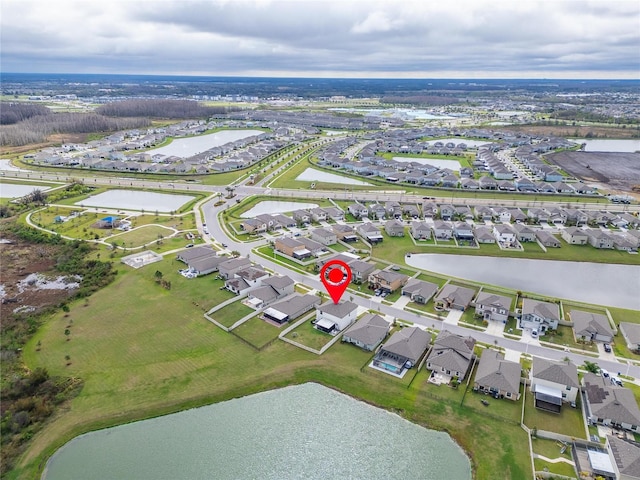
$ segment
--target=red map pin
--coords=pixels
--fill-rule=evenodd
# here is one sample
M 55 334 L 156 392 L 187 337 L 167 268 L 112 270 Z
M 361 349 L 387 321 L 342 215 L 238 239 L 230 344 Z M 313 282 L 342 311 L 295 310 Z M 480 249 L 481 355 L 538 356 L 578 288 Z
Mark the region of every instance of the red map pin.
M 334 304 L 338 304 L 341 297 L 347 288 L 352 278 L 352 273 L 350 267 L 344 262 L 340 260 L 331 260 L 323 266 L 320 272 L 321 281 L 334 302 Z

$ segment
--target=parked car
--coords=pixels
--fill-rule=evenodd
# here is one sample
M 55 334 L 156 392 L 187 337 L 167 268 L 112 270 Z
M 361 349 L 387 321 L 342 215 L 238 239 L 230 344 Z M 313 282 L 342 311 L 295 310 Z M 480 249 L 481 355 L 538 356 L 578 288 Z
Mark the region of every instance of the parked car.
M 603 345 L 605 352 L 609 353 L 613 352 L 612 351 L 610 344 L 606 343 L 603 344 Z
M 532 330 L 531 332 L 531 336 L 533 337 L 537 337 L 538 335 L 538 334 L 537 330 Z
M 187 244 L 185 247 L 185 248 L 189 248 L 194 247 L 194 244 L 190 243 L 191 244 Z
M 600 374 L 601 372 L 602 377 L 607 378 L 610 376 L 608 371 L 604 369 L 600 369 Z

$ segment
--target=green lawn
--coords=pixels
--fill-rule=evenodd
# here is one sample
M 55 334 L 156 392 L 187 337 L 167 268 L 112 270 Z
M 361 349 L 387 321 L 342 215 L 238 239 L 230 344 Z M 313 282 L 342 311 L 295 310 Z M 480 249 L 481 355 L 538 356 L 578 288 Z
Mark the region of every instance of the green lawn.
M 597 352 L 597 346 L 594 344 L 577 343 L 574 339 L 572 327 L 568 326 L 559 325 L 556 330 L 556 334 L 548 333 L 541 337 L 542 341 L 551 343 L 560 346 L 565 346 L 591 352 Z
M 304 322 L 285 336 L 285 337 L 316 350 L 319 350 L 332 340 L 334 337 L 328 334 L 314 328 L 313 324 L 312 324 L 310 320 Z
M 572 466 L 564 462 L 555 463 L 551 463 L 538 459 L 534 459 L 534 463 L 536 471 L 546 471 L 571 478 L 576 478 L 575 468 Z
M 141 246 L 156 241 L 161 237 L 167 237 L 171 236 L 175 233 L 174 230 L 162 226 L 150 225 L 146 225 L 127 232 L 117 234 L 106 239 L 107 243 L 115 242 L 120 245 L 125 245 L 131 247 Z M 185 241 L 186 244 L 189 241 Z
M 532 392 L 526 391 L 526 399 L 524 421 L 525 425 L 531 429 L 535 428 L 567 435 L 571 437 L 585 439 L 585 430 L 581 410 L 581 404 L 579 395 L 577 399 L 577 408 L 572 408 L 567 404 L 563 404 L 560 414 L 551 413 L 535 408 Z
M 509 334 L 514 335 L 521 337 L 522 335 L 522 330 L 518 328 L 518 324 L 517 320 L 513 317 L 509 317 L 505 326 L 504 331 L 504 332 Z
M 561 447 L 557 441 L 548 439 L 538 438 L 532 438 L 532 445 L 534 453 L 545 456 L 550 459 L 563 458 L 571 460 L 571 449 L 567 448 L 563 454 L 560 453 Z
M 313 381 L 332 387 L 370 403 L 393 411 L 409 420 L 428 427 L 449 432 L 471 456 L 476 479 L 531 479 L 527 447 L 527 435 L 518 425 L 493 420 L 481 411 L 460 406 L 459 401 L 437 399 L 424 393 L 426 389 L 418 377 L 410 387 L 388 376 L 363 374 L 360 370 L 371 354 L 339 342 L 320 357 L 280 341 L 259 352 L 234 335 L 222 331 L 203 318 L 203 312 L 233 294 L 219 289 L 223 282 L 210 276 L 187 280 L 176 272 L 183 264 L 173 259 L 164 260 L 135 271 L 121 266 L 113 284 L 91 296 L 86 308 L 83 301 L 72 303 L 67 319 L 60 312 L 51 316 L 23 349 L 23 358 L 29 368 L 46 367 L 51 375 L 73 375 L 85 380 L 83 391 L 35 436 L 19 467 L 7 478 L 37 478 L 49 456 L 60 446 L 75 436 L 92 430 L 177 411 L 283 386 Z M 170 291 L 154 283 L 154 273 L 159 269 L 172 284 Z M 64 330 L 72 319 L 70 341 L 66 341 Z M 65 355 L 70 355 L 71 366 L 66 365 Z M 42 349 L 35 350 L 39 340 Z
M 239 320 L 252 313 L 256 311 L 255 310 L 243 304 L 241 299 L 239 300 L 227 305 L 221 309 L 210 314 L 211 317 L 226 327 L 230 327 Z
M 259 349 L 262 348 L 270 342 L 278 338 L 281 329 L 269 323 L 262 320 L 257 316 L 252 318 L 233 330 L 233 333 L 244 339 L 252 345 Z

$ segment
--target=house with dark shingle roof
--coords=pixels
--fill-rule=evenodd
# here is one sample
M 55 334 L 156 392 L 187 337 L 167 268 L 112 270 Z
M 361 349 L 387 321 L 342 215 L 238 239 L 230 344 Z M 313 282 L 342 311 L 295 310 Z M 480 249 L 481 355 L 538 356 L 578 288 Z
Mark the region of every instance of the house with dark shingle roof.
M 577 369 L 576 365 L 571 362 L 557 362 L 537 357 L 533 357 L 532 367 L 530 372 L 531 390 L 535 395 L 535 407 L 559 414 L 562 402 L 575 402 L 580 386 L 578 380 Z
M 401 374 L 404 369 L 413 367 L 417 364 L 428 348 L 431 338 L 430 334 L 416 327 L 408 327 L 395 332 L 387 342 L 383 345 L 375 356 L 373 362 L 373 366 L 386 370 L 395 374 Z
M 469 288 L 463 287 L 449 283 L 443 287 L 437 295 L 434 300 L 436 307 L 446 310 L 459 310 L 464 311 L 470 304 L 475 294 L 475 290 Z
M 469 336 L 465 337 L 454 334 L 446 330 L 442 330 L 435 340 L 426 362 L 426 368 L 435 372 L 451 377 L 456 376 L 461 380 L 465 378 L 470 368 L 475 357 L 473 352 L 476 340 Z
M 506 398 L 515 401 L 519 400 L 520 394 L 521 367 L 519 363 L 508 361 L 504 359 L 504 354 L 495 350 L 485 349 L 481 355 L 474 381 L 474 390 L 490 394 L 495 397 Z
M 347 301 L 343 301 L 336 304 L 330 300 L 316 307 L 316 316 L 314 324 L 317 329 L 329 333 L 336 333 L 343 330 L 355 322 L 357 314 L 357 304 Z
M 548 330 L 557 328 L 560 317 L 560 312 L 558 304 L 536 300 L 524 297 L 523 301 L 521 317 L 520 318 L 518 328 L 536 330 L 539 334 L 543 334 Z
M 635 432 L 640 432 L 640 410 L 632 390 L 612 384 L 607 378 L 587 372 L 583 375 L 582 383 L 584 387 L 586 401 L 585 412 L 588 419 L 591 423 L 619 428 Z
M 505 323 L 508 319 L 512 302 L 511 298 L 506 296 L 488 293 L 484 292 L 480 292 L 475 301 L 475 313 L 487 321 L 497 321 Z
M 606 438 L 606 445 L 609 456 L 612 461 L 612 465 L 617 479 L 624 480 L 640 480 L 640 443 L 614 436 L 608 435 Z
M 320 300 L 318 296 L 309 294 L 303 295 L 295 292 L 293 295 L 267 308 L 263 313 L 264 318 L 281 325 L 302 315 L 310 310 L 316 305 L 320 304 Z
M 610 325 L 608 318 L 604 315 L 596 313 L 577 310 L 571 310 L 569 317 L 573 324 L 573 329 L 575 340 L 591 341 L 610 342 L 613 340 L 614 333 Z
M 407 275 L 397 272 L 389 270 L 380 270 L 378 269 L 369 274 L 368 281 L 371 287 L 377 289 L 381 289 L 389 293 L 391 293 L 404 286 L 410 278 Z
M 390 328 L 390 324 L 380 316 L 376 314 L 367 313 L 352 326 L 342 337 L 343 342 L 351 343 L 367 351 L 373 351 L 384 339 L 388 333 Z
M 619 323 L 620 331 L 625 339 L 628 347 L 631 351 L 636 352 L 640 351 L 640 324 L 624 322 Z
M 430 282 L 415 279 L 411 279 L 402 289 L 402 295 L 406 295 L 410 297 L 411 301 L 422 304 L 426 304 L 435 294 L 439 287 L 438 285 Z

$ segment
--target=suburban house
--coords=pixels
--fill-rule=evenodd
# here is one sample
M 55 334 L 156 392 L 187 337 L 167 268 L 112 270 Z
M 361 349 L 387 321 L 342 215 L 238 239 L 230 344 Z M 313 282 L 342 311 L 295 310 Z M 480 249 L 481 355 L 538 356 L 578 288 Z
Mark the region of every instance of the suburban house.
M 299 243 L 303 244 L 306 249 L 311 252 L 311 254 L 317 257 L 321 255 L 326 252 L 324 245 L 316 241 L 306 237 L 300 237 L 297 239 Z
M 375 244 L 383 241 L 383 237 L 380 231 L 377 227 L 370 223 L 363 223 L 357 227 L 358 233 L 367 241 L 372 244 Z
M 614 333 L 607 317 L 601 314 L 576 310 L 571 310 L 569 314 L 570 319 L 573 323 L 574 336 L 576 340 L 607 342 L 612 342 Z
M 301 209 L 297 210 L 295 210 L 292 214 L 293 219 L 298 223 L 296 224 L 310 224 L 311 220 L 311 215 L 309 211 Z
M 221 263 L 218 268 L 220 276 L 224 279 L 228 279 L 232 277 L 235 273 L 247 267 L 251 266 L 251 262 L 248 258 L 242 257 L 237 258 L 229 259 Z
M 620 331 L 625 339 L 627 346 L 632 352 L 636 352 L 640 351 L 640 324 L 624 322 L 619 323 Z
M 204 246 L 199 246 L 189 249 L 183 250 L 176 255 L 176 259 L 181 261 L 187 264 L 193 260 L 198 258 L 207 256 L 216 255 L 216 252 L 211 246 L 208 245 Z
M 612 249 L 614 245 L 612 237 L 608 234 L 604 232 L 599 229 L 588 229 L 584 231 L 588 237 L 588 243 L 596 248 L 603 249 Z
M 427 240 L 431 238 L 431 227 L 427 223 L 414 221 L 411 225 L 410 230 L 412 237 L 417 240 Z
M 337 237 L 336 233 L 330 230 L 323 228 L 319 228 L 311 231 L 311 239 L 320 243 L 325 246 L 329 246 L 337 243 Z
M 297 240 L 292 238 L 286 237 L 280 237 L 275 240 L 274 249 L 284 254 L 293 258 L 300 259 L 304 259 L 312 256 L 312 252 L 306 248 L 304 244 Z
M 490 349 L 485 349 L 481 355 L 475 377 L 473 390 L 476 391 L 487 393 L 497 398 L 507 398 L 514 401 L 518 400 L 520 396 L 521 370 L 521 366 L 519 363 L 505 360 L 503 353 Z
M 516 236 L 516 232 L 512 229 L 510 225 L 504 224 L 496 224 L 493 229 L 493 233 L 495 236 L 498 242 L 511 245 L 517 243 Z
M 404 227 L 403 223 L 399 221 L 394 219 L 395 220 L 388 220 L 385 224 L 384 228 L 386 233 L 391 237 L 403 237 L 405 233 L 404 232 Z
M 640 432 L 640 410 L 636 401 L 633 391 L 627 388 L 612 384 L 609 379 L 602 376 L 588 372 L 583 375 L 582 381 L 586 398 L 585 413 L 590 423 L 595 424 L 609 426 L 635 432 Z
M 438 285 L 430 282 L 415 279 L 411 279 L 402 289 L 402 294 L 410 297 L 411 301 L 422 304 L 426 304 L 435 294 L 439 287 Z
M 294 293 L 295 282 L 289 276 L 272 276 L 263 280 L 262 281 L 262 285 L 250 291 L 247 298 L 248 302 L 256 309 L 263 308 L 277 300 Z
M 475 229 L 475 237 L 477 242 L 485 244 L 488 243 L 495 243 L 496 241 L 494 236 L 492 232 L 488 227 L 484 226 L 480 226 Z
M 378 269 L 369 274 L 368 281 L 371 287 L 376 289 L 380 289 L 389 293 L 391 293 L 404 286 L 410 278 L 407 275 L 389 270 L 380 270 Z
M 314 308 L 314 306 L 321 304 L 318 296 L 309 294 L 303 295 L 295 292 L 293 295 L 271 306 L 264 310 L 263 315 L 265 319 L 281 325 L 289 321 L 297 318 Z
M 369 212 L 368 208 L 364 205 L 358 203 L 354 203 L 354 204 L 349 205 L 347 209 L 349 213 L 355 217 L 357 219 L 363 218 L 368 216 Z
M 344 220 L 344 211 L 341 209 L 337 207 L 325 207 L 324 209 L 328 218 L 333 220 L 336 221 L 340 221 Z
M 561 246 L 560 241 L 552 234 L 544 230 L 536 230 L 535 232 L 538 242 L 545 247 L 550 247 L 557 248 Z
M 475 290 L 468 288 L 459 286 L 449 283 L 442 288 L 434 300 L 436 309 L 453 310 L 459 310 L 464 311 L 470 304 L 475 294 Z
M 388 333 L 390 328 L 390 324 L 380 316 L 376 314 L 367 313 L 348 330 L 344 334 L 342 338 L 343 342 L 351 343 L 367 351 L 373 351 L 384 339 Z
M 357 315 L 358 306 L 354 303 L 346 301 L 336 304 L 331 300 L 316 307 L 315 327 L 319 330 L 329 333 L 334 334 L 343 330 L 355 322 Z
M 187 264 L 188 269 L 193 272 L 198 276 L 206 275 L 213 272 L 217 271 L 222 263 L 230 259 L 229 257 L 223 256 L 217 256 L 216 252 L 209 246 L 201 246 L 185 250 L 179 253 L 176 258 L 181 261 Z
M 332 225 L 333 232 L 337 235 L 337 239 L 348 243 L 357 241 L 357 236 L 354 230 L 351 226 L 342 224 L 336 224 Z
M 267 231 L 268 225 L 264 222 L 257 219 L 250 218 L 243 220 L 240 224 L 240 229 L 247 233 L 263 233 Z
M 486 321 L 497 321 L 505 323 L 508 319 L 512 302 L 511 298 L 506 296 L 482 292 L 480 292 L 475 301 L 475 311 L 476 315 L 480 316 Z
M 554 303 L 546 302 L 528 298 L 523 298 L 522 311 L 519 323 L 519 329 L 529 329 L 543 335 L 548 330 L 557 328 L 560 317 L 560 313 L 559 306 Z
M 441 205 L 440 206 L 440 216 L 442 220 L 451 220 L 456 214 L 456 209 L 453 205 L 447 204 L 443 204 Z
M 317 207 L 316 208 L 312 208 L 308 211 L 311 215 L 312 220 L 315 222 L 323 222 L 327 221 L 327 213 L 323 208 Z
M 530 372 L 531 390 L 535 396 L 535 407 L 552 412 L 559 413 L 563 402 L 575 402 L 580 387 L 579 385 L 576 365 L 570 362 L 557 362 L 537 357 L 533 357 L 532 367 Z
M 601 472 L 604 473 L 613 473 L 616 480 L 636 480 L 640 479 L 640 443 L 610 435 L 606 436 L 606 446 L 609 456 L 613 472 Z
M 395 374 L 401 374 L 403 370 L 415 366 L 426 351 L 429 345 L 431 338 L 430 334 L 416 327 L 408 327 L 395 332 L 381 348 L 375 356 L 373 362 L 373 366 L 386 370 Z
M 368 280 L 369 275 L 376 270 L 376 265 L 377 264 L 360 260 L 354 260 L 350 262 L 347 262 L 351 270 L 352 274 L 352 282 L 357 283 L 361 283 Z
M 574 245 L 586 245 L 588 242 L 588 237 L 583 229 L 574 226 L 563 229 L 561 233 L 561 237 L 568 243 Z
M 442 220 L 435 220 L 433 225 L 434 237 L 437 239 L 446 240 L 450 240 L 453 236 L 453 228 L 450 223 Z
M 457 240 L 470 241 L 474 240 L 474 236 L 473 229 L 472 225 L 471 225 L 466 222 L 461 221 L 454 224 L 454 235 Z
M 535 242 L 536 238 L 535 231 L 526 225 L 524 224 L 515 224 L 513 227 L 516 233 L 516 237 L 519 242 Z
M 475 339 L 469 336 L 465 337 L 451 333 L 447 330 L 442 330 L 438 335 L 434 342 L 433 346 L 426 362 L 426 368 L 431 371 L 448 377 L 457 376 L 460 381 L 464 379 L 469 371 L 475 357 L 474 356 Z
M 261 266 L 258 265 L 254 266 L 250 266 L 237 271 L 230 278 L 225 281 L 225 288 L 237 295 L 242 295 L 252 289 L 261 286 L 263 280 L 264 280 L 270 276 Z

